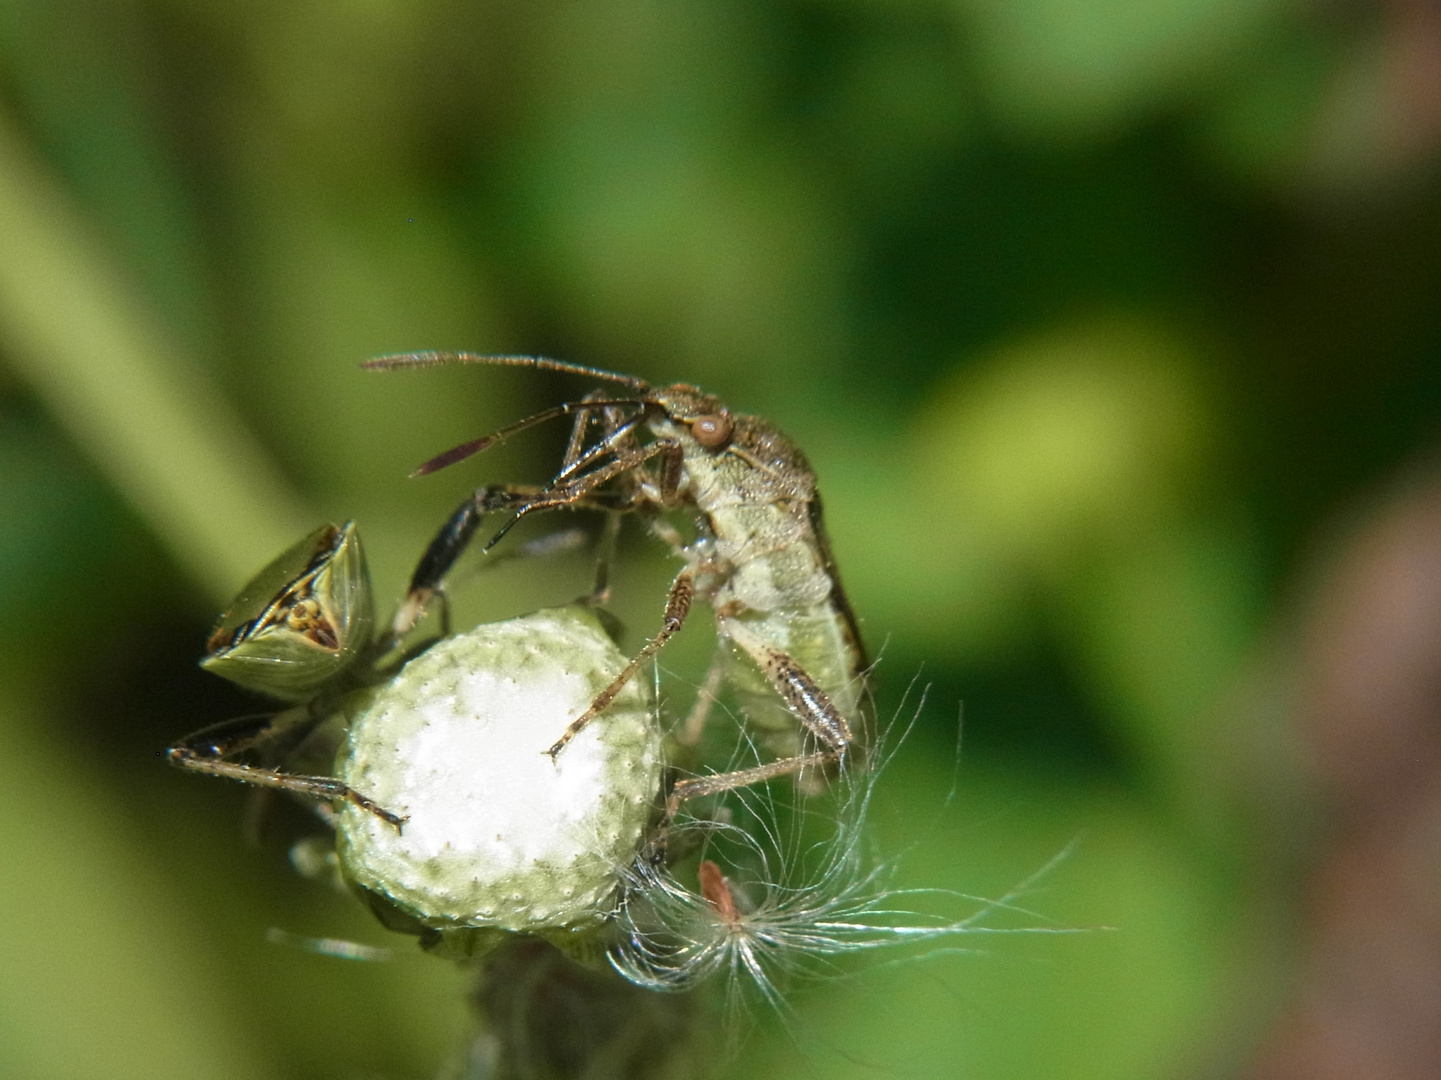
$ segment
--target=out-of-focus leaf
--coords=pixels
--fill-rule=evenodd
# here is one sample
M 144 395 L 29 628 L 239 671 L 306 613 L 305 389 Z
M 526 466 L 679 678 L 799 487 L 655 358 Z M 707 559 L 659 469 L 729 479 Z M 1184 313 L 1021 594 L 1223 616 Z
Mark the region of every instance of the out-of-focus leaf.
M 974 34 L 974 44 L 987 89 L 1001 116 L 1022 130 L 1064 140 L 1089 138 L 1205 86 L 1224 73 L 1228 62 L 1274 23 L 1287 8 L 1282 0 L 955 0 L 963 27 Z
M 1233 83 L 1199 121 L 1199 135 L 1206 152 L 1224 168 L 1254 182 L 1286 185 L 1293 182 L 1313 135 L 1316 118 L 1336 64 L 1339 44 L 1318 34 L 1293 31 L 1270 40 L 1250 59 L 1238 65 Z
M 881 625 L 924 627 L 934 647 L 950 655 L 989 651 L 1015 634 L 1038 580 L 1052 586 L 1122 537 L 1142 535 L 1178 512 L 1178 499 L 1205 471 L 1211 434 L 1201 382 L 1185 344 L 1161 327 L 1123 318 L 1086 321 L 1014 342 L 945 379 L 915 420 L 905 457 L 877 446 L 856 453 L 858 464 L 828 485 L 844 496 L 836 521 L 841 532 L 855 536 L 847 555 L 852 586 Z
M 138 551 L 135 523 L 94 470 L 89 470 L 41 418 L 19 408 L 0 410 L 0 639 L 54 647 L 85 640 L 94 630 L 95 613 L 115 603 L 141 603 L 153 583 L 147 580 L 145 559 L 157 550 Z
M 83 212 L 96 238 L 111 247 L 116 258 L 179 339 L 190 348 L 209 349 L 215 342 L 213 298 L 208 292 L 205 240 L 192 190 L 184 184 L 196 162 L 175 156 L 164 126 L 169 117 L 156 107 L 167 91 L 155 63 L 153 29 L 147 26 L 143 4 L 93 4 L 83 0 L 16 0 L 0 8 L 0 62 L 13 89 L 16 113 L 29 120 L 29 132 Z
M 1352 41 L 1316 111 L 1297 179 L 1316 194 L 1355 196 L 1369 191 L 1386 190 L 1401 181 L 1420 177 L 1423 166 L 1435 160 L 1441 132 L 1436 103 L 1436 72 L 1441 53 L 1434 13 L 1422 6 L 1410 17 L 1404 6 L 1397 6 L 1391 24 L 1381 28 L 1368 40 Z
M 0 255 L 0 338 L 10 362 L 181 560 L 195 581 L 220 602 L 304 528 L 305 515 L 292 492 L 226 404 L 192 367 L 187 369 L 116 273 L 52 179 L 30 158 L 17 133 L 0 117 Z
M 1207 423 L 1192 362 L 1184 347 L 1162 329 L 1136 321 L 1101 320 L 1022 340 L 1000 350 L 976 366 L 965 368 L 939 390 L 916 425 L 916 475 L 923 478 L 935 514 L 946 523 L 967 519 L 1008 557 L 1045 565 L 1074 556 L 1088 546 L 1146 527 L 1193 475 L 1204 457 Z
M 962 1076 L 975 1080 L 1018 1076 L 1150 1080 L 1201 1054 L 1215 1029 L 1214 1010 L 1226 946 L 1216 901 L 1199 868 L 1187 864 L 1139 804 L 1113 791 L 1040 782 L 1038 777 L 989 770 L 978 760 L 961 769 L 956 803 L 942 814 L 949 757 L 920 762 L 909 755 L 881 778 L 877 799 L 881 822 L 897 792 L 905 790 L 905 814 L 879 829 L 886 850 L 909 848 L 894 883 L 898 887 L 955 889 L 956 895 L 897 896 L 895 906 L 962 915 L 981 908 L 985 897 L 999 898 L 1070 848 L 1069 853 L 982 925 L 1040 930 L 1040 934 L 979 934 L 925 957 L 886 964 L 875 958 L 854 976 L 814 985 L 797 996 L 797 1014 L 783 1022 L 791 1031 L 757 1047 L 741 1072 L 788 1077 L 805 1062 L 829 1076 L 869 1076 L 879 1069 L 903 1075 Z M 936 807 L 930 828 L 916 832 L 926 806 Z
M 1253 543 L 1234 521 L 1190 517 L 1179 519 L 1110 549 L 1062 587 L 1060 635 L 1074 651 L 1078 667 L 1131 754 L 1141 762 L 1151 784 L 1198 829 L 1218 840 L 1217 830 L 1247 828 L 1235 817 L 1242 764 L 1252 751 L 1285 760 L 1262 716 L 1236 708 L 1235 694 L 1247 670 L 1246 659 L 1260 635 L 1262 600 Z
M 562 33 L 537 51 L 536 62 L 555 72 L 533 104 L 529 125 L 508 167 L 529 199 L 522 223 L 532 262 L 555 282 L 568 314 L 583 325 L 602 354 L 622 355 L 639 347 L 680 367 L 701 360 L 714 370 L 742 373 L 750 383 L 776 394 L 795 388 L 786 378 L 820 367 L 838 347 L 840 280 L 850 257 L 843 222 L 834 214 L 822 177 L 809 175 L 801 158 L 762 124 L 766 54 L 756 39 L 760 28 L 743 8 L 706 2 L 678 10 L 641 2 L 616 10 L 566 9 Z M 557 53 L 573 41 L 569 35 L 588 35 L 585 49 L 561 62 Z M 738 138 L 754 146 L 742 166 L 730 154 Z
M 48 743 L 32 729 L 43 722 L 43 704 L 15 698 L 13 692 L 0 701 L 0 779 L 8 806 L 0 824 L 6 871 L 0 877 L 0 900 L 5 978 L 0 981 L 0 1073 L 30 1077 L 117 1078 L 242 1080 L 275 1077 L 278 1065 L 261 1042 L 235 1024 L 224 989 L 226 968 L 169 896 L 151 864 L 147 838 L 126 832 L 123 816 L 104 804 L 79 749 Z

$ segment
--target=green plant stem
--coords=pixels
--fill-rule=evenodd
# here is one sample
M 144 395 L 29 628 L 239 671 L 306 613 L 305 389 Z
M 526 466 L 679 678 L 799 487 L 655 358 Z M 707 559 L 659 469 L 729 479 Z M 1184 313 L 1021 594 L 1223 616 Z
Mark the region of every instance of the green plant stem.
M 0 344 L 11 367 L 132 504 L 196 584 L 218 605 L 226 602 L 249 575 L 313 524 L 302 502 L 234 411 L 179 353 L 131 289 L 55 178 L 38 162 L 9 118 L 0 114 Z

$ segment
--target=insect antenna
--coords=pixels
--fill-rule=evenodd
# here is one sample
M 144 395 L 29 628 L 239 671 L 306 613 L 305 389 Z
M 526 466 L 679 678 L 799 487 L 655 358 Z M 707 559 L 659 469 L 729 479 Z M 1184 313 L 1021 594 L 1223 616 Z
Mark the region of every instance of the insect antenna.
M 586 400 L 569 402 L 547 409 L 515 422 L 486 436 L 460 444 L 438 455 L 419 466 L 411 475 L 415 477 L 428 475 L 470 457 L 506 440 L 515 434 L 558 417 L 569 415 L 581 410 L 607 406 L 642 405 L 647 404 L 643 398 L 624 399 Z
M 423 351 L 410 353 L 384 355 L 364 362 L 361 367 L 368 370 L 391 370 L 399 368 L 429 367 L 450 364 L 483 364 L 497 366 L 527 367 L 586 376 L 624 385 L 643 391 L 649 390 L 649 384 L 637 377 L 544 357 L 521 355 L 494 355 L 463 352 Z

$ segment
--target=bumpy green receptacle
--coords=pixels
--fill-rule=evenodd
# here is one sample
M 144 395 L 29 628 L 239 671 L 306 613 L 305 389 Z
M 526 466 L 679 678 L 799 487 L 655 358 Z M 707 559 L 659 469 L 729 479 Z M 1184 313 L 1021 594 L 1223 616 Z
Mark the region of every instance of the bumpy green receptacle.
M 633 862 L 656 808 L 661 776 L 661 737 L 646 679 L 636 679 L 552 760 L 544 752 L 627 663 L 591 612 L 564 607 L 477 628 L 436 644 L 375 693 L 352 723 L 337 773 L 348 785 L 408 820 L 401 834 L 371 814 L 347 804 L 340 809 L 338 852 L 346 876 L 424 926 L 443 930 L 473 928 L 545 933 L 593 925 L 612 911 L 620 872 Z

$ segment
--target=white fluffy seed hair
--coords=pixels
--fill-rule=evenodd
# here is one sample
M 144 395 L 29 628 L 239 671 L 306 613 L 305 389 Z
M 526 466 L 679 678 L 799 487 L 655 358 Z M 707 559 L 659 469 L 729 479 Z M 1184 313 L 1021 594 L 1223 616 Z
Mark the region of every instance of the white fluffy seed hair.
M 891 749 L 875 748 L 870 769 L 842 772 L 829 795 L 814 797 L 789 811 L 777 802 L 778 793 L 793 790 L 783 784 L 732 791 L 733 820 L 681 818 L 672 829 L 672 845 L 687 832 L 700 831 L 703 862 L 713 856 L 710 887 L 690 888 L 668 869 L 640 861 L 627 873 L 625 901 L 617 916 L 622 939 L 608 952 L 611 965 L 629 981 L 655 990 L 687 990 L 718 976 L 724 978 L 728 1012 L 741 1012 L 756 994 L 778 1013 L 787 1013 L 782 988 L 791 978 L 820 976 L 835 970 L 829 958 L 920 942 L 948 942 L 963 935 L 1076 932 L 1058 927 L 1005 928 L 982 925 L 985 918 L 1003 910 L 1045 920 L 1019 906 L 1020 898 L 1069 853 L 1065 850 L 1002 897 L 988 900 L 947 890 L 894 888 L 896 860 L 879 858 L 866 846 L 866 823 L 876 785 L 919 714 L 919 706 Z M 924 897 L 972 909 L 965 917 L 951 918 L 922 913 L 905 906 Z

